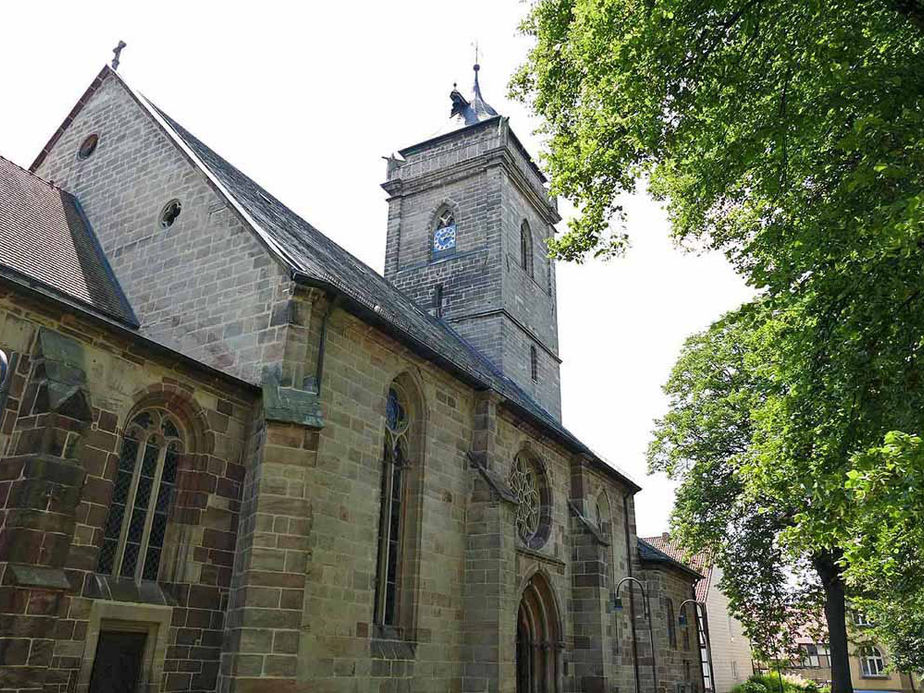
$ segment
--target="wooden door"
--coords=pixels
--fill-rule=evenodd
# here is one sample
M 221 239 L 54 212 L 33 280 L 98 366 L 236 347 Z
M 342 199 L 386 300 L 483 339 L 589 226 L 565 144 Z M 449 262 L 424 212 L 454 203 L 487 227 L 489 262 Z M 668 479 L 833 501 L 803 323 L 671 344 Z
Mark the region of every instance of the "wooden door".
M 133 632 L 103 631 L 99 636 L 89 689 L 89 693 L 137 693 L 143 661 L 146 634 Z

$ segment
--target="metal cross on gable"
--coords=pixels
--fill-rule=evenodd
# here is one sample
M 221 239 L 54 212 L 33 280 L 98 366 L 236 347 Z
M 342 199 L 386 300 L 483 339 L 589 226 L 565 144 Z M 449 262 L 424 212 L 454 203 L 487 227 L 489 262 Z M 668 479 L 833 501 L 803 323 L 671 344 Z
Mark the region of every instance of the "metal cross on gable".
M 114 56 L 111 65 L 112 70 L 116 71 L 120 63 L 120 56 L 121 52 L 127 45 L 124 41 L 120 40 L 117 45 L 113 50 Z

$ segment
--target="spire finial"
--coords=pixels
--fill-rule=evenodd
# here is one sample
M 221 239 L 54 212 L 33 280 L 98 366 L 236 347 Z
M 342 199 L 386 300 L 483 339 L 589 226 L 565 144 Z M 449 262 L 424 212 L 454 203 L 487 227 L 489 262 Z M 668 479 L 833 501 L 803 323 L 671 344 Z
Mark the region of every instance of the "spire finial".
M 111 67 L 113 71 L 117 71 L 118 67 L 120 63 L 120 56 L 121 52 L 127 45 L 124 41 L 120 40 L 117 45 L 113 50 L 114 57 L 111 63 Z

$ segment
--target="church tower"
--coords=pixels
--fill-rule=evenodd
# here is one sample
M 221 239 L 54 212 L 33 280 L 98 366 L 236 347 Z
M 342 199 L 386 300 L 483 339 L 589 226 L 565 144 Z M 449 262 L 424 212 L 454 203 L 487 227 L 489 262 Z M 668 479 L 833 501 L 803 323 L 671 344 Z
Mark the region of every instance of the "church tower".
M 482 97 L 476 63 L 473 94 L 469 100 L 455 88 L 449 93 L 452 104 L 449 124 L 441 134 L 399 151 L 400 158 L 388 158 L 387 181 L 382 185 L 389 197 L 385 277 L 419 304 L 452 327 L 488 358 L 496 368 L 526 391 L 556 419 L 561 418 L 556 292 L 554 264 L 547 257 L 546 243 L 561 217 L 545 186 L 546 179 L 510 127 L 508 118 L 498 114 Z

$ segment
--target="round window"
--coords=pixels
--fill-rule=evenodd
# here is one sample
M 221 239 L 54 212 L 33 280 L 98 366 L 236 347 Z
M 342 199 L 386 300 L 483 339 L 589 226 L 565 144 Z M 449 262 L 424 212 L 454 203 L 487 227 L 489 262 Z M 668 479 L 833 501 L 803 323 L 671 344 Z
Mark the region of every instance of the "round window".
M 90 157 L 95 151 L 97 147 L 99 138 L 97 134 L 94 133 L 85 138 L 81 144 L 78 151 L 78 158 L 84 160 Z
M 515 458 L 509 475 L 508 482 L 517 500 L 515 520 L 518 535 L 527 547 L 535 549 L 542 547 L 548 539 L 551 521 L 549 485 L 544 471 L 536 460 L 529 453 L 521 452 Z
M 179 200 L 175 199 L 167 203 L 163 209 L 160 216 L 160 225 L 162 229 L 167 229 L 172 226 L 180 214 L 182 209 L 182 206 Z

